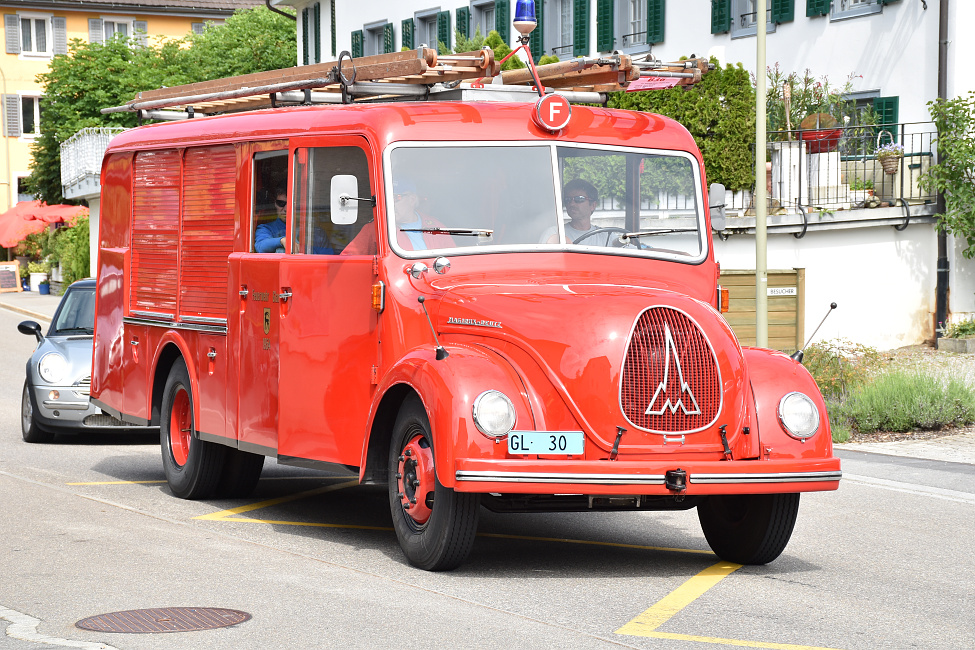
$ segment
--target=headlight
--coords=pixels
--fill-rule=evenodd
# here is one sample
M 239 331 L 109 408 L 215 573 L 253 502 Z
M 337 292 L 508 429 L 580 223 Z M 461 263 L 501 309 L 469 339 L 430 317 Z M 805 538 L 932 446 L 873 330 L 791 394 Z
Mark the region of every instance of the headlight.
M 516 417 L 515 410 L 509 398 L 501 392 L 494 390 L 489 390 L 482 393 L 473 401 L 473 419 L 478 429 L 484 434 L 493 438 L 503 437 L 508 434 L 515 425 Z
M 783 427 L 789 435 L 801 440 L 811 437 L 818 431 L 820 420 L 818 409 L 812 399 L 800 392 L 791 392 L 782 397 L 778 406 L 778 417 Z
M 67 362 L 63 356 L 55 352 L 51 352 L 42 357 L 38 365 L 38 371 L 43 380 L 49 383 L 57 383 L 61 381 L 64 376 L 67 369 Z

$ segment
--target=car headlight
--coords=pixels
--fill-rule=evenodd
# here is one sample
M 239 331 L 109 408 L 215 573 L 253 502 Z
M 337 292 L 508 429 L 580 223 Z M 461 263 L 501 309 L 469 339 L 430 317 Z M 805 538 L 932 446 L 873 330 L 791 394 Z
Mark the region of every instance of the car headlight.
M 818 408 L 811 398 L 801 392 L 791 392 L 782 397 L 778 406 L 778 416 L 781 423 L 786 432 L 793 437 L 802 440 L 812 436 L 819 430 L 820 418 Z
M 482 393 L 473 401 L 473 418 L 476 426 L 484 435 L 494 438 L 502 437 L 508 434 L 515 425 L 516 415 L 514 407 L 510 399 L 501 392 L 494 390 L 489 390 Z
M 61 354 L 54 352 L 50 352 L 43 356 L 38 365 L 38 371 L 42 379 L 49 383 L 59 383 L 63 378 L 67 369 L 67 361 Z

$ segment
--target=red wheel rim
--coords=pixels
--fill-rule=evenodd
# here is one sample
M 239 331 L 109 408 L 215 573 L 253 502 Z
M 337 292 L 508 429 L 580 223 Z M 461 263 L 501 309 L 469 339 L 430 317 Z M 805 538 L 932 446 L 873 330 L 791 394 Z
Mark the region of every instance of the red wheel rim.
M 428 441 L 421 433 L 410 439 L 399 458 L 397 469 L 397 488 L 400 502 L 407 516 L 419 525 L 425 524 L 432 514 L 433 496 L 435 485 L 434 457 Z
M 185 389 L 179 388 L 174 398 L 171 411 L 169 432 L 171 452 L 173 459 L 177 465 L 184 466 L 187 460 L 191 442 L 192 418 L 190 397 Z

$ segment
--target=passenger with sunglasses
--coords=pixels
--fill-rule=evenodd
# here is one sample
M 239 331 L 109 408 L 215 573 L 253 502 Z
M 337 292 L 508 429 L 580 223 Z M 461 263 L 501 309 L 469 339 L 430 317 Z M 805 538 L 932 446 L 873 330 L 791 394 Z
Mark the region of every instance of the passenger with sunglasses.
M 598 201 L 598 190 L 590 183 L 582 179 L 575 179 L 568 182 L 563 189 L 563 203 L 570 220 L 564 226 L 566 241 L 571 244 L 588 233 L 599 228 L 591 223 L 591 216 L 594 211 Z M 584 239 L 581 244 L 593 246 L 611 246 L 610 240 L 614 233 L 608 232 L 600 232 Z M 540 243 L 559 243 L 557 226 L 552 226 L 544 230 L 540 238 Z

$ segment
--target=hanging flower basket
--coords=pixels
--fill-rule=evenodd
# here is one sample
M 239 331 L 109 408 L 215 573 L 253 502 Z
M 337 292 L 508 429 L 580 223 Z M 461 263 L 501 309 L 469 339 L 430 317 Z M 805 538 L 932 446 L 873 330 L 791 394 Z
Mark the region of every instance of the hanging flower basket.
M 878 136 L 878 146 L 875 153 L 876 159 L 880 162 L 885 173 L 889 175 L 893 175 L 897 173 L 900 164 L 900 160 L 903 156 L 904 150 L 903 146 L 893 142 L 892 135 L 887 131 L 882 131 Z M 880 141 L 885 133 L 892 141 L 885 145 L 880 145 Z

